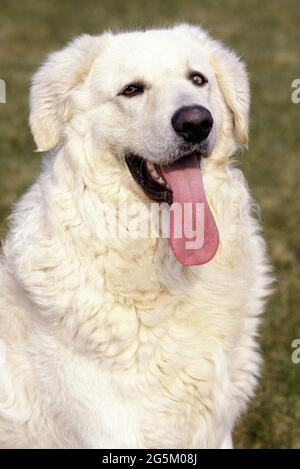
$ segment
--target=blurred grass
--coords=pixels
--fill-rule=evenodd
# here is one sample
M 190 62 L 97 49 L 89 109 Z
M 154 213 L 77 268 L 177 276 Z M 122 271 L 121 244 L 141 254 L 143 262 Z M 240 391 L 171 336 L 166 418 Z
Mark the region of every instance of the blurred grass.
M 300 134 L 299 130 L 300 106 L 291 102 L 291 82 L 300 76 L 299 46 L 300 42 L 300 5 L 298 0 L 276 0 L 265 2 L 257 0 L 184 0 L 154 0 L 150 2 L 113 0 L 50 0 L 29 0 L 22 2 L 15 0 L 0 0 L 0 77 L 7 82 L 7 104 L 0 104 L 0 237 L 6 232 L 6 218 L 13 203 L 31 183 L 39 171 L 40 163 L 39 155 L 33 153 L 34 147 L 28 127 L 28 91 L 31 75 L 48 52 L 61 47 L 69 40 L 82 32 L 98 33 L 105 29 L 125 29 L 133 27 L 163 25 L 182 20 L 202 24 L 215 36 L 235 48 L 248 63 L 252 86 L 252 110 L 250 151 L 243 156 L 241 165 L 248 178 L 254 196 L 261 206 L 263 225 L 277 279 L 277 290 L 268 305 L 261 329 L 261 345 L 265 363 L 260 388 L 246 415 L 242 418 L 234 435 L 235 446 L 245 448 L 300 448 L 300 366 L 291 363 L 291 341 L 300 335 L 300 269 L 299 218 Z

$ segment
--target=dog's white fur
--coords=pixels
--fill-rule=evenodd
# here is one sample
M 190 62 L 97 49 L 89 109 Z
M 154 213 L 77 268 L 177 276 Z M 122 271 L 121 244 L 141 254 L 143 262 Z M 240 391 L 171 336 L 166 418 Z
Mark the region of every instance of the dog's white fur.
M 60 52 L 52 54 L 33 78 L 30 123 L 39 150 L 50 151 L 37 181 L 16 205 L 11 220 L 11 228 L 5 241 L 0 273 L 0 336 L 4 344 L 5 356 L 0 369 L 0 447 L 173 448 L 225 448 L 231 446 L 231 434 L 234 424 L 253 394 L 259 370 L 260 359 L 256 343 L 257 328 L 270 281 L 264 245 L 257 222 L 252 214 L 252 202 L 242 172 L 229 165 L 229 158 L 239 146 L 247 144 L 249 96 L 248 80 L 244 67 L 236 55 L 196 26 L 180 25 L 169 29 L 117 34 L 107 33 L 99 37 L 81 36 Z M 102 201 L 117 206 L 122 187 L 131 203 L 139 201 L 149 214 L 150 201 L 133 180 L 124 162 L 124 153 L 130 150 L 158 163 L 166 162 L 176 155 L 178 140 L 170 125 L 170 116 L 180 105 L 204 104 L 213 114 L 214 126 L 209 141 L 209 157 L 201 162 L 206 193 L 220 232 L 220 246 L 214 259 L 206 265 L 185 268 L 177 262 L 165 239 L 102 239 L 99 235 L 99 206 Z M 118 95 L 121 87 L 137 79 L 144 79 L 149 86 L 144 95 L 130 99 Z M 196 69 L 208 77 L 208 85 L 199 89 L 186 78 L 187 68 Z

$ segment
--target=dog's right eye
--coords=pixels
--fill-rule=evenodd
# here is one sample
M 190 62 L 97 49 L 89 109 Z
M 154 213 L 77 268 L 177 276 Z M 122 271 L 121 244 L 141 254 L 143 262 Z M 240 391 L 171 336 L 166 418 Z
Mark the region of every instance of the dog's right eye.
M 127 85 L 126 87 L 122 89 L 122 91 L 118 94 L 128 97 L 133 97 L 144 92 L 145 86 L 141 83 L 135 83 L 133 84 Z

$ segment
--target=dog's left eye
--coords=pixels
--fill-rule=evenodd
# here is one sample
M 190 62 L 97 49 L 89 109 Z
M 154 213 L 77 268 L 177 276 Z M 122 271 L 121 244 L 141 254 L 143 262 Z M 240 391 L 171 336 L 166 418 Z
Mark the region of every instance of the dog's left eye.
M 200 73 L 196 72 L 192 72 L 191 74 L 190 72 L 189 78 L 195 85 L 200 87 L 206 84 L 208 80 Z
M 132 97 L 135 96 L 144 92 L 145 87 L 143 84 L 139 83 L 136 83 L 128 85 L 118 94 L 128 97 Z

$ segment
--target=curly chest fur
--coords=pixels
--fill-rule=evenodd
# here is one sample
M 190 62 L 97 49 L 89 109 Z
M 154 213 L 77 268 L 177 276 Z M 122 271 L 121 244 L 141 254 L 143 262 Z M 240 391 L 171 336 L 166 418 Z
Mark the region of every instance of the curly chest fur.
M 101 280 L 94 275 L 85 277 L 85 284 L 74 291 L 72 302 L 74 316 L 71 310 L 64 317 L 64 326 L 73 331 L 73 347 L 87 355 L 98 372 L 112 376 L 108 388 L 117 401 L 135 409 L 129 411 L 132 428 L 138 426 L 143 437 L 143 447 L 159 447 L 162 443 L 167 447 L 177 447 L 188 445 L 210 447 L 219 446 L 226 428 L 231 429 L 234 421 L 253 392 L 258 370 L 258 356 L 254 339 L 258 319 L 251 315 L 251 279 L 240 275 L 240 262 L 225 266 L 221 255 L 214 262 L 202 269 L 175 269 L 167 276 L 169 266 L 159 265 L 159 271 L 147 269 L 144 258 L 131 274 L 141 282 L 124 282 L 126 271 L 121 261 L 117 270 L 108 268 L 109 262 L 103 272 L 105 291 L 94 288 Z M 201 421 L 220 429 L 220 433 L 201 432 Z

